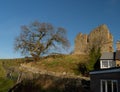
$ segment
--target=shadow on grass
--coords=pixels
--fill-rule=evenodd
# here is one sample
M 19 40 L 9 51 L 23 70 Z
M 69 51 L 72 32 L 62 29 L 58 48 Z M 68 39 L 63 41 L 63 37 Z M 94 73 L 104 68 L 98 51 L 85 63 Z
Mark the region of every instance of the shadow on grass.
M 37 79 L 29 80 L 25 80 L 20 83 L 19 83 L 9 90 L 9 92 L 91 92 L 86 90 L 83 88 L 82 82 L 82 79 L 70 78 L 60 78 L 52 76 L 46 75 L 42 76 L 44 75 L 41 76 Z
M 76 64 L 76 66 L 73 70 L 76 75 L 81 75 L 87 77 L 89 77 L 89 70 L 87 69 L 87 65 L 84 63 L 80 63 Z

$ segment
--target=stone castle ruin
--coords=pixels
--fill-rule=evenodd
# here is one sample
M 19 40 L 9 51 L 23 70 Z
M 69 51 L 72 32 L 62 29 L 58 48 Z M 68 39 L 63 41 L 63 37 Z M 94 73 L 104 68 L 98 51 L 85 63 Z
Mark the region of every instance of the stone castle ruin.
M 74 53 L 72 54 L 87 54 L 90 46 L 93 44 L 95 44 L 95 42 L 98 42 L 96 44 L 102 45 L 101 46 L 101 53 L 104 52 L 113 52 L 113 37 L 111 33 L 109 31 L 108 27 L 104 24 L 102 25 L 101 25 L 93 30 L 94 31 L 89 32 L 91 33 L 87 35 L 88 34 L 84 34 L 80 33 L 76 36 L 75 40 Z

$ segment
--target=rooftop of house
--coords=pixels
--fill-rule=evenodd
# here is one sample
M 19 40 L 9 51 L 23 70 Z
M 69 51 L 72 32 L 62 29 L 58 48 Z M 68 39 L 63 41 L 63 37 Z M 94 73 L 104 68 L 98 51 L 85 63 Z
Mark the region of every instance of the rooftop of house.
M 116 53 L 115 58 L 116 60 L 120 60 L 120 50 L 117 50 Z
M 96 70 L 91 71 L 90 74 L 94 74 L 107 73 L 120 72 L 120 67 L 114 67 L 112 68 L 108 68 Z
M 101 58 L 100 56 L 100 60 L 120 60 L 120 50 L 115 51 L 117 52 L 106 52 L 102 53 Z
M 103 60 L 109 59 L 110 60 L 114 60 L 115 58 L 115 53 L 113 52 L 106 52 L 102 53 L 102 54 L 100 59 Z

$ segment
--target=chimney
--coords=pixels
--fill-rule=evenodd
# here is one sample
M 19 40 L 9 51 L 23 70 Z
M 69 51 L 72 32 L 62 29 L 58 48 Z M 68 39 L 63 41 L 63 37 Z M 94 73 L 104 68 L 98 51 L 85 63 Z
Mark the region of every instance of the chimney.
M 116 46 L 116 50 L 120 50 L 120 41 L 117 41 Z

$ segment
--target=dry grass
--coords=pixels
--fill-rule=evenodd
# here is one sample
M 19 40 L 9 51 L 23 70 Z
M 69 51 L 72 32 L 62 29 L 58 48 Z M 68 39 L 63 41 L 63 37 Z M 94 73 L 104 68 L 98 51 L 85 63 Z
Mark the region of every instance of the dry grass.
M 42 70 L 44 70 L 60 73 L 64 73 L 62 72 L 70 73 L 74 73 L 77 66 L 77 64 L 82 63 L 87 63 L 89 59 L 89 57 L 85 55 L 51 55 L 49 56 L 43 57 L 37 62 L 33 62 L 27 63 L 28 66 L 32 66 Z M 23 59 L 2 59 L 0 60 L 2 64 L 3 61 L 5 66 L 4 67 L 4 68 L 15 67 L 17 67 L 21 64 L 19 63 L 26 61 Z
M 49 71 L 58 72 L 62 72 L 73 73 L 75 68 L 76 68 L 78 63 L 87 63 L 88 61 L 88 59 L 89 57 L 85 55 L 53 55 L 51 56 L 43 57 L 39 62 L 33 63 L 33 61 L 31 65 L 40 69 Z

